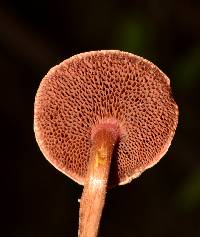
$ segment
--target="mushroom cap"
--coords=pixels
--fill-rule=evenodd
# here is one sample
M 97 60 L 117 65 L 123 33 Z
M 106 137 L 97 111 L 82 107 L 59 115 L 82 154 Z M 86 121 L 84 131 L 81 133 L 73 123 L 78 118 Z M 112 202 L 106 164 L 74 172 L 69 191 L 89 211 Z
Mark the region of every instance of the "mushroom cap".
M 138 177 L 143 171 L 157 163 L 167 151 L 174 135 L 178 120 L 178 108 L 172 96 L 169 79 L 159 68 L 149 61 L 133 54 L 116 50 L 104 50 L 100 51 L 94 51 L 78 54 L 64 61 L 60 64 L 52 68 L 43 79 L 36 94 L 34 109 L 34 128 L 36 139 L 42 152 L 48 161 L 59 170 L 83 186 L 85 180 L 89 158 L 92 138 L 94 133 L 103 126 L 107 126 L 116 127 L 120 138 L 112 157 L 111 178 L 110 182 L 111 186 L 128 183 L 134 178 Z

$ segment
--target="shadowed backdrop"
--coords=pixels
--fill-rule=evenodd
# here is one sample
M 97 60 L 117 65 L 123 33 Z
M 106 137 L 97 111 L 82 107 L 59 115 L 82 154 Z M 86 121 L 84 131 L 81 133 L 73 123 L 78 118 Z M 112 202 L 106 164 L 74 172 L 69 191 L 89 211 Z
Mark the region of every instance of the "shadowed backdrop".
M 82 52 L 101 49 L 118 49 L 136 54 L 148 59 L 157 65 L 170 78 L 174 96 L 180 110 L 179 124 L 175 137 L 169 150 L 159 164 L 142 174 L 139 178 L 124 186 L 109 190 L 107 197 L 100 230 L 100 236 L 145 237 L 143 236 L 166 237 L 185 236 L 200 237 L 199 219 L 200 213 L 200 160 L 199 149 L 200 119 L 200 20 L 199 13 L 200 5 L 198 1 L 181 0 L 175 1 L 140 0 L 130 1 L 105 0 L 97 1 L 19 1 L 3 0 L 0 4 L 0 62 L 1 74 L 0 85 L 1 89 L 0 98 L 1 122 L 1 165 L 1 236 L 28 237 L 66 237 L 77 236 L 79 204 L 77 200 L 81 197 L 82 187 L 63 175 L 47 162 L 40 151 L 34 137 L 33 126 L 33 110 L 34 98 L 40 82 L 49 69 L 72 55 Z

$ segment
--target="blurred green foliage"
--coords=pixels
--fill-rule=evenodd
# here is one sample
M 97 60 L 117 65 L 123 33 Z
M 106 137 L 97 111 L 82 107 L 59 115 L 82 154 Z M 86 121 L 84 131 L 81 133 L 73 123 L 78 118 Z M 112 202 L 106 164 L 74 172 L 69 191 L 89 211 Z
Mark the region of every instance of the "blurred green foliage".
M 200 209 L 200 169 L 199 167 L 191 171 L 187 178 L 184 179 L 181 184 L 177 193 L 176 199 L 178 207 L 183 211 L 190 212 L 190 213 L 195 210 L 198 209 Z
M 154 34 L 153 29 L 148 20 L 144 18 L 144 16 L 141 17 L 137 16 L 128 15 L 124 15 L 119 19 L 118 20 L 114 34 L 112 42 L 113 42 L 113 47 L 121 49 L 125 51 L 132 52 L 139 55 L 147 55 L 147 56 L 151 54 L 153 49 L 153 38 Z
M 190 50 L 189 52 L 185 53 L 184 57 L 181 57 L 177 63 L 176 65 L 175 72 L 176 81 L 181 90 L 185 91 L 186 90 L 191 90 L 199 83 L 199 79 L 200 61 L 200 46 L 198 45 L 194 45 Z

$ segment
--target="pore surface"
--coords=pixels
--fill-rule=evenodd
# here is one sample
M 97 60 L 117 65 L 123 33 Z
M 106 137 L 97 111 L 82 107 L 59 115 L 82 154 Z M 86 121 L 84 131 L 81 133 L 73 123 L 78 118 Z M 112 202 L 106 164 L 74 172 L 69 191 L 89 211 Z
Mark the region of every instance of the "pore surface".
M 95 51 L 81 54 L 66 60 L 59 65 L 51 69 L 42 81 L 37 93 L 35 103 L 35 110 L 34 127 L 37 140 L 41 149 L 45 156 L 55 167 L 81 184 L 83 184 L 87 169 L 87 163 L 89 159 L 91 143 L 91 133 L 98 125 L 107 121 L 110 123 L 116 123 L 120 131 L 120 139 L 113 156 L 112 161 L 113 167 L 111 171 L 114 175 L 111 181 L 111 185 L 122 184 L 127 182 L 136 177 L 143 171 L 159 161 L 167 150 L 173 137 L 177 125 L 178 109 L 172 97 L 168 78 L 154 65 L 148 61 L 140 57 L 128 53 L 117 51 Z

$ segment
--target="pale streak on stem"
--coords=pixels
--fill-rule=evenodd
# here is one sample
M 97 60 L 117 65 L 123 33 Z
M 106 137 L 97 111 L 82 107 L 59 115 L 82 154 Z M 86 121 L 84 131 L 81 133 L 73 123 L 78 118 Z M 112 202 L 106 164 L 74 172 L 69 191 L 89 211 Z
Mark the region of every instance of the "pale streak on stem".
M 104 206 L 107 187 L 108 180 L 110 169 L 112 155 L 115 144 L 116 145 L 118 137 L 110 131 L 106 130 L 107 129 L 102 129 L 94 136 L 91 149 L 87 175 L 84 187 L 82 196 L 80 202 L 79 225 L 79 232 L 78 237 L 95 237 L 97 236 L 103 208 Z

